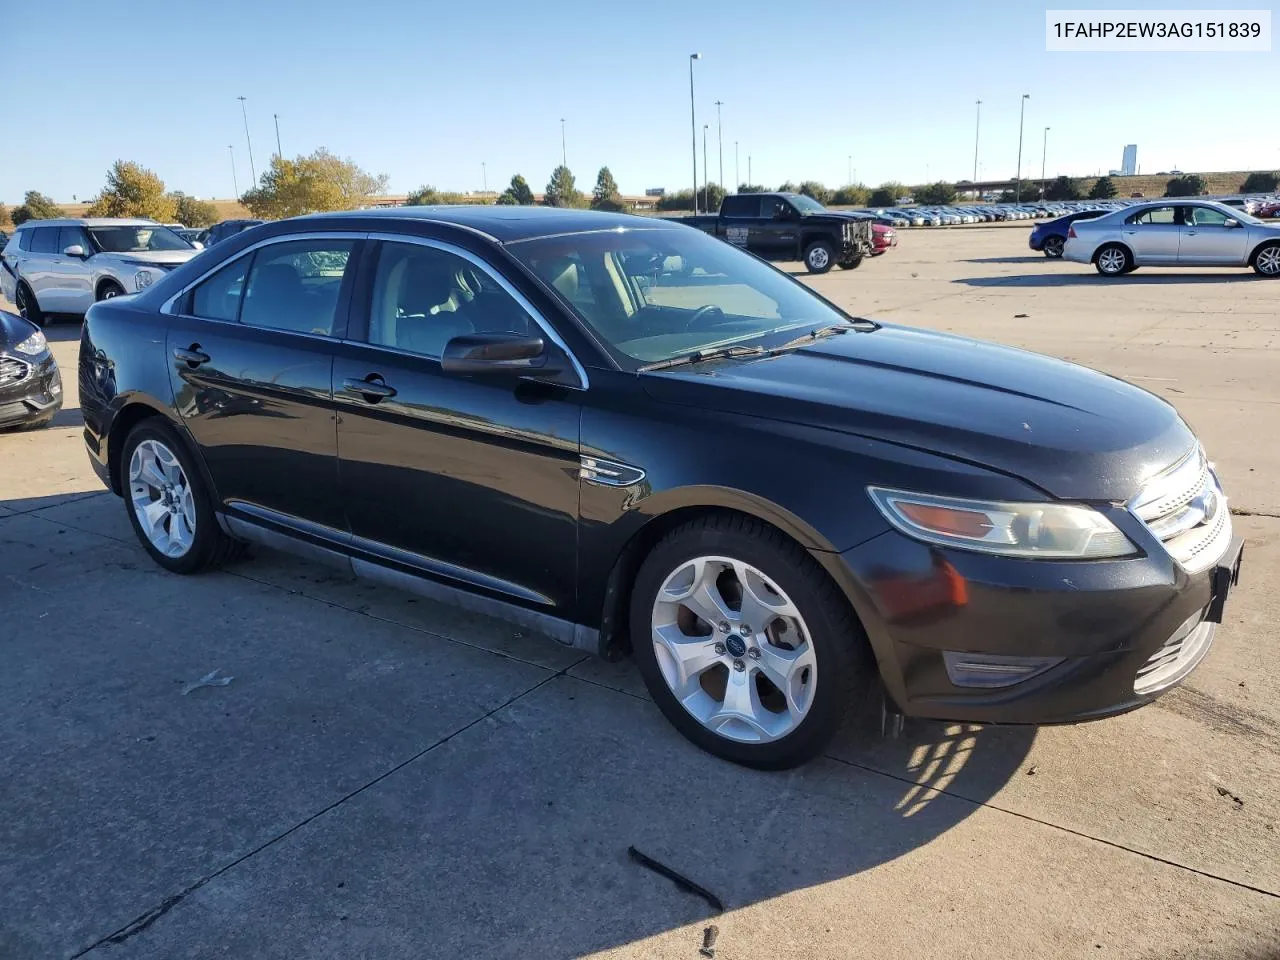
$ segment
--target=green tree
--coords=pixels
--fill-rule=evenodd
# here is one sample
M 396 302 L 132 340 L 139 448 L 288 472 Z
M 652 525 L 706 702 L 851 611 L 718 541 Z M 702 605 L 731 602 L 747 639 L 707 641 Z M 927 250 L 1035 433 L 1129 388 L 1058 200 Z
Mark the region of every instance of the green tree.
M 756 184 L 743 183 L 738 186 L 737 193 L 743 194 L 768 192 L 766 188 L 762 185 Z
M 867 205 L 869 196 L 869 189 L 860 184 L 850 184 L 838 188 L 833 194 L 830 202 L 835 205 L 854 206 L 858 207 Z
M 501 193 L 494 202 L 498 205 L 519 205 L 511 189 L 508 188 Z
M 661 211 L 692 211 L 694 206 L 694 196 L 693 191 L 688 189 L 666 194 L 657 201 L 656 208 Z
M 816 181 L 804 181 L 799 185 L 798 192 L 813 199 L 819 203 L 824 205 L 830 202 L 832 192 L 822 184 Z
M 1240 186 L 1240 193 L 1258 193 L 1267 194 L 1275 192 L 1280 181 L 1280 177 L 1274 172 L 1254 172 L 1249 174 L 1245 181 Z
M 108 171 L 105 185 L 86 212 L 87 216 L 110 217 L 146 217 L 161 222 L 173 222 L 177 203 L 165 191 L 164 183 L 155 173 L 135 162 L 117 160 Z
M 9 212 L 7 207 L 4 203 L 0 202 L 0 226 L 9 223 Z
M 1167 182 L 1165 196 L 1170 197 L 1197 196 L 1207 192 L 1207 186 L 1204 178 L 1196 174 L 1186 174 L 1172 179 Z
M 939 181 L 932 184 L 922 185 L 914 189 L 913 194 L 916 202 L 926 204 L 950 204 L 954 202 L 957 195 L 955 186 L 947 182 Z
M 1082 197 L 1079 183 L 1067 176 L 1059 176 L 1047 185 L 1045 192 L 1045 198 L 1049 200 L 1076 200 Z
M 51 219 L 65 216 L 65 211 L 49 198 L 37 191 L 28 191 L 25 195 L 23 204 L 16 207 L 11 211 L 10 216 L 13 224 L 17 226 L 29 220 Z
M 611 172 L 606 165 L 599 170 L 591 201 L 592 209 L 612 211 L 621 211 L 625 208 L 620 198 L 618 186 Z
M 408 194 L 406 198 L 406 205 L 413 206 L 437 204 L 441 202 L 439 193 L 433 186 L 427 185 L 423 185 Z
M 525 178 L 521 175 L 517 174 L 512 177 L 508 190 L 511 192 L 518 205 L 533 205 L 535 202 L 534 195 Z
M 180 191 L 175 191 L 169 195 L 175 201 L 175 212 L 174 219 L 188 227 L 202 227 L 211 225 L 217 222 L 219 218 L 216 206 L 212 203 L 189 196 Z
M 1013 190 L 1004 190 L 1000 195 L 998 202 L 1001 203 L 1014 203 L 1018 201 L 1018 194 Z
M 793 182 L 788 180 L 778 187 L 777 192 L 784 193 L 793 193 L 797 192 L 797 185 Z
M 870 193 L 868 200 L 868 205 L 874 207 L 894 206 L 898 199 L 906 194 L 906 187 L 899 182 L 889 181 L 882 184 Z
M 259 185 L 242 195 L 241 201 L 254 215 L 266 219 L 276 219 L 316 212 L 354 209 L 366 205 L 370 198 L 385 191 L 388 176 L 370 174 L 349 159 L 340 158 L 321 147 L 311 154 L 290 160 L 277 155 L 260 178 Z
M 718 213 L 721 204 L 726 194 L 723 187 L 715 183 L 710 183 L 703 186 L 698 192 L 700 210 L 705 213 L 714 214 Z
M 567 166 L 561 165 L 554 170 L 546 188 L 544 196 L 544 205 L 558 207 L 580 207 L 585 205 L 583 195 L 577 190 L 575 180 L 573 175 Z
M 1109 199 L 1115 197 L 1117 193 L 1117 189 L 1109 176 L 1104 176 L 1096 180 L 1089 193 L 1089 199 Z

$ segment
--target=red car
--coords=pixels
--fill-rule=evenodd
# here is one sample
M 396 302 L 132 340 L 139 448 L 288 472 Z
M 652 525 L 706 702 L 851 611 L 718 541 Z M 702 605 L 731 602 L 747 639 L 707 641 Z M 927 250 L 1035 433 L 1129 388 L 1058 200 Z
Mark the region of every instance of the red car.
M 891 226 L 876 222 L 872 224 L 873 238 L 873 256 L 881 255 L 892 247 L 896 246 L 898 242 L 896 230 Z
M 1280 217 L 1280 199 L 1264 200 L 1256 215 L 1262 218 L 1271 218 Z

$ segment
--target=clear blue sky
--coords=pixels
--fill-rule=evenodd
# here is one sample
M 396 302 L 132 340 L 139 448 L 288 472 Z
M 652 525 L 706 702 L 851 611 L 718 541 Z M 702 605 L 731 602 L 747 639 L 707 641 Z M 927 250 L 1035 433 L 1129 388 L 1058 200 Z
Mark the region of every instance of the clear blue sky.
M 982 98 L 980 178 L 1013 175 L 1017 159 L 1019 95 L 1028 92 L 1023 176 L 1039 175 L 1043 127 L 1050 126 L 1047 171 L 1080 175 L 1119 166 L 1123 145 L 1134 141 L 1143 172 L 1280 167 L 1279 54 L 1063 54 L 1044 51 L 1044 5 L 1030 2 L 766 2 L 762 0 L 611 3 L 565 0 L 538 3 L 383 0 L 223 0 L 162 4 L 115 0 L 16 0 L 5 5 L 5 137 L 0 159 L 0 199 L 12 203 L 34 188 L 63 201 L 94 195 L 114 159 L 134 159 L 158 173 L 170 188 L 222 199 L 233 193 L 228 144 L 233 144 L 241 192 L 250 184 L 249 165 L 238 95 L 245 95 L 258 174 L 276 148 L 272 114 L 278 112 L 284 152 L 290 156 L 324 146 L 390 178 L 391 193 L 428 183 L 455 191 L 481 188 L 483 161 L 492 188 L 520 172 L 540 191 L 560 158 L 560 117 L 566 118 L 568 163 L 587 190 L 601 164 L 609 164 L 624 194 L 659 185 L 676 190 L 691 184 L 688 53 L 702 52 L 696 71 L 699 165 L 703 122 L 709 122 L 712 179 L 719 179 L 714 100 L 723 100 L 725 180 L 734 180 L 734 141 L 739 141 L 739 173 L 769 185 L 812 178 L 834 186 L 846 181 L 849 159 L 863 183 L 972 176 L 975 99 Z M 1200 8 L 1265 5 L 1198 2 Z

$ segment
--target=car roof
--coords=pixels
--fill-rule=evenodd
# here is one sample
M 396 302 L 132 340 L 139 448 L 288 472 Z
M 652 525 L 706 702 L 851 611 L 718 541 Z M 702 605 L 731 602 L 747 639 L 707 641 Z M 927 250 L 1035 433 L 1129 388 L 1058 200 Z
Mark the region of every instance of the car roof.
M 350 218 L 445 223 L 480 232 L 503 243 L 557 235 L 616 229 L 655 229 L 675 226 L 661 218 L 636 216 L 578 209 L 530 206 L 484 205 L 470 206 L 441 206 L 430 206 L 378 208 L 308 215 L 297 219 L 304 222 L 313 219 L 340 220 Z
M 160 227 L 165 225 L 151 220 L 136 218 L 54 218 L 50 219 L 28 220 L 18 228 L 46 226 L 147 226 Z

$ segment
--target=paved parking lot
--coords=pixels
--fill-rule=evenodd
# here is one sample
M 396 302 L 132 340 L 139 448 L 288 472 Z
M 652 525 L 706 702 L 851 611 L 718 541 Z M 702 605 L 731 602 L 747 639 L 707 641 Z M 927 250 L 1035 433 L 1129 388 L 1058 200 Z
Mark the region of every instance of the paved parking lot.
M 68 387 L 67 408 L 50 430 L 0 436 L 0 781 L 0 958 L 365 957 L 697 957 L 707 925 L 717 925 L 719 958 L 957 958 L 994 956 L 1276 958 L 1280 953 L 1280 603 L 1274 591 L 1280 560 L 1280 285 L 1241 271 L 1142 270 L 1118 281 L 1028 253 L 1023 226 L 903 232 L 901 246 L 883 258 L 811 281 L 826 296 L 865 315 L 984 337 L 1080 361 L 1138 382 L 1179 406 L 1218 464 L 1247 544 L 1244 573 L 1213 652 L 1186 685 L 1139 712 L 1090 725 L 1036 730 L 908 722 L 901 738 L 885 739 L 865 709 L 824 759 L 785 775 L 744 771 L 704 756 L 675 733 L 652 706 L 630 664 L 607 665 L 513 628 L 264 552 L 215 575 L 184 579 L 160 572 L 137 546 L 120 502 L 102 491 L 80 446 L 75 390 L 76 324 L 51 329 Z M 726 902 L 724 915 L 627 859 L 630 844 L 692 877 Z M 230 684 L 187 690 L 215 668 Z

